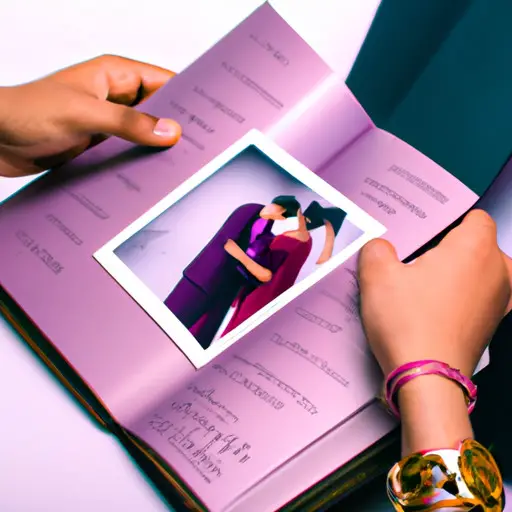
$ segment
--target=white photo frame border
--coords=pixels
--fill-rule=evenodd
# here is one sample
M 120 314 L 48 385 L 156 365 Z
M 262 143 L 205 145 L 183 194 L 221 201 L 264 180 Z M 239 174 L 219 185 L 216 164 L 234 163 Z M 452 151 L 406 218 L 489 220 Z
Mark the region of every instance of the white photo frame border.
M 124 229 L 93 254 L 94 258 L 110 275 L 139 305 L 159 326 L 180 349 L 196 368 L 200 368 L 209 362 L 274 313 L 288 304 L 356 253 L 370 240 L 381 236 L 386 232 L 386 228 L 363 210 L 271 140 L 258 130 L 253 129 L 208 163 Z M 115 253 L 116 249 L 206 180 L 251 146 L 255 147 L 278 166 L 331 204 L 344 210 L 349 221 L 364 232 L 361 236 L 308 276 L 279 296 L 213 345 L 204 350 L 190 332 L 162 301 L 145 285 Z

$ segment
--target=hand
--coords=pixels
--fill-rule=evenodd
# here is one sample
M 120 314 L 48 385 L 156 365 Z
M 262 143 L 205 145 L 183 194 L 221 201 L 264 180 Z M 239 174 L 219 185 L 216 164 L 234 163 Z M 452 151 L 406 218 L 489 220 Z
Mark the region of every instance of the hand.
M 232 240 L 228 239 L 224 246 L 225 251 L 238 261 L 258 280 L 263 283 L 269 282 L 273 276 L 272 272 L 253 260 Z
M 270 282 L 273 276 L 272 272 L 268 269 L 262 266 L 259 266 L 259 268 L 255 269 L 254 272 L 255 277 L 261 282 L 264 283 Z
M 508 267 L 511 261 L 498 249 L 496 228 L 492 219 L 484 211 L 474 210 L 467 215 L 463 222 L 445 237 L 440 244 L 408 265 L 400 263 L 393 247 L 384 240 L 370 241 L 362 250 L 359 261 L 359 275 L 363 324 L 371 347 L 385 375 L 404 363 L 424 359 L 436 359 L 447 363 L 471 377 L 485 348 L 506 311 L 511 293 Z
M 150 65 L 115 56 L 103 56 L 65 69 L 36 81 L 13 87 L 0 87 L 0 176 L 18 176 L 37 173 L 62 164 L 77 156 L 91 146 L 112 135 L 143 145 L 165 147 L 175 144 L 181 135 L 181 129 L 175 121 L 155 118 L 131 108 L 148 97 L 163 85 L 173 76 L 172 72 Z
M 316 263 L 317 265 L 321 265 L 325 263 L 331 259 L 334 248 L 334 246 L 336 235 L 333 227 L 330 221 L 324 218 L 325 234 L 325 239 L 324 246 L 320 255 Z
M 238 245 L 231 239 L 228 239 L 224 246 L 224 249 L 230 254 L 232 254 L 234 252 L 238 249 L 239 249 Z

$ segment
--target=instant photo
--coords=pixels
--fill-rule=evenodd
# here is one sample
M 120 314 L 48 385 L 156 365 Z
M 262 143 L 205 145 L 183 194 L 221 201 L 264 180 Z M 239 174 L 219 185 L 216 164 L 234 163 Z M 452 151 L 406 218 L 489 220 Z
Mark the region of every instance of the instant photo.
M 257 131 L 252 131 L 190 178 L 96 253 L 95 258 L 172 339 L 197 368 L 203 365 L 354 254 L 367 240 L 383 234 L 383 227 L 345 197 Z

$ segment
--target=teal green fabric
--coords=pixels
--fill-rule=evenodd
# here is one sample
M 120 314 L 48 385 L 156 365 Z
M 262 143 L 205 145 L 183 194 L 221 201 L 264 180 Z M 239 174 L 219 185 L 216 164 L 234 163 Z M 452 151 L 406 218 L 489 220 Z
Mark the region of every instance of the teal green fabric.
M 465 14 L 471 0 L 382 0 L 374 20 L 347 80 L 347 84 L 370 115 L 376 124 L 381 126 L 387 123 L 391 115 L 426 67 L 456 23 Z
M 437 0 L 431 0 L 437 15 L 424 18 L 425 23 L 436 24 L 436 16 L 439 26 L 449 27 L 448 18 L 452 20 L 452 28 L 447 30 L 443 38 L 440 34 L 422 27 L 422 19 L 411 16 L 411 23 L 408 28 L 410 45 L 422 49 L 416 62 L 410 47 L 407 58 L 397 57 L 390 52 L 385 57 L 379 49 L 378 41 L 372 41 L 373 52 L 367 49 L 360 59 L 366 59 L 365 66 L 357 62 L 347 83 L 364 106 L 368 103 L 370 113 L 377 111 L 377 124 L 395 134 L 427 155 L 453 174 L 478 194 L 482 194 L 495 176 L 512 150 L 512 132 L 510 125 L 512 118 L 512 0 L 473 0 L 465 7 L 460 5 L 457 16 L 449 7 L 452 1 L 445 1 L 446 13 Z M 364 87 L 363 80 L 386 79 L 383 72 L 388 62 L 390 75 L 403 75 L 409 88 L 391 102 L 384 96 L 380 105 L 377 91 L 373 91 L 374 99 L 369 99 L 368 86 Z M 383 13 L 392 11 L 400 1 L 396 0 L 384 0 L 373 26 L 390 21 Z M 425 49 L 430 45 L 418 41 L 414 34 L 415 25 L 421 37 L 431 38 L 430 46 L 434 52 L 429 58 L 425 58 Z M 405 25 L 403 15 L 397 17 L 397 25 Z M 392 31 L 379 29 L 392 38 Z M 376 71 L 371 71 L 372 60 Z

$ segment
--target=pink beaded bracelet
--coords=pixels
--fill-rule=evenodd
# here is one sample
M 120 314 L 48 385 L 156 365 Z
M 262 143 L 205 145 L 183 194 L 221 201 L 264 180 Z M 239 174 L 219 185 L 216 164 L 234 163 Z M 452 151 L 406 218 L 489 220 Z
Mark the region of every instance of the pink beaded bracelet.
M 477 395 L 477 386 L 457 369 L 451 367 L 447 364 L 436 360 L 419 360 L 419 361 L 407 363 L 397 368 L 388 375 L 384 384 L 383 397 L 387 406 L 392 413 L 399 419 L 400 415 L 395 398 L 398 391 L 403 385 L 417 377 L 427 375 L 437 375 L 453 381 L 459 385 L 465 393 L 468 405 L 468 410 L 470 414 L 475 406 Z

